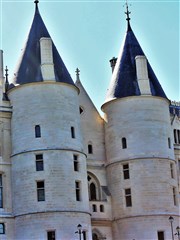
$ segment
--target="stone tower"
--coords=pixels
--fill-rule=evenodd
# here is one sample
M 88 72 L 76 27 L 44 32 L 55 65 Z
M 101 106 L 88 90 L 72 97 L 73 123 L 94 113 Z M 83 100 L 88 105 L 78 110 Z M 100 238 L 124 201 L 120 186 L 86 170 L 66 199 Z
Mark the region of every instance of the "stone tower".
M 169 240 L 178 238 L 176 228 L 179 224 L 178 191 L 178 179 L 177 174 L 180 169 L 180 104 L 176 102 L 170 102 L 166 96 L 145 55 L 130 25 L 129 11 L 127 5 L 127 30 L 119 57 L 110 60 L 113 75 L 102 109 L 105 113 L 103 118 L 99 113 L 80 79 L 80 70 L 76 68 L 76 82 L 74 83 L 53 42 L 41 17 L 38 7 L 38 1 L 34 1 L 36 5 L 34 19 L 12 83 L 8 83 L 8 69 L 3 67 L 3 53 L 0 49 L 0 240 L 7 240 L 143 240 Z M 173 220 L 174 232 L 172 235 L 169 219 Z M 82 229 L 77 229 L 80 223 Z
M 38 9 L 37 1 L 35 1 L 36 5 L 35 14 L 25 47 L 14 77 L 13 83 L 10 87 L 8 94 L 13 110 L 11 122 L 12 140 L 12 151 L 11 155 L 12 167 L 12 185 L 13 211 L 15 222 L 15 234 L 14 238 L 19 240 L 30 239 L 51 239 L 74 239 L 76 229 L 79 223 L 83 224 L 84 229 L 87 233 L 87 238 L 91 238 L 90 218 L 88 198 L 87 181 L 83 181 L 87 178 L 86 157 L 83 151 L 82 137 L 80 127 L 78 95 L 79 91 L 72 80 L 45 26 Z
M 169 106 L 169 102 L 136 38 L 130 25 L 129 11 L 127 5 L 127 30 L 123 45 L 115 66 L 105 102 L 102 107 L 105 114 L 105 145 L 107 157 L 107 175 L 108 187 L 112 197 L 112 225 L 113 239 L 117 240 L 121 239 L 126 240 L 133 239 L 144 240 L 161 239 L 171 239 L 171 231 L 169 224 L 168 218 L 171 214 L 178 224 L 178 193 L 176 163 L 174 158 L 173 139 L 170 121 Z M 164 229 L 167 230 L 165 238 Z

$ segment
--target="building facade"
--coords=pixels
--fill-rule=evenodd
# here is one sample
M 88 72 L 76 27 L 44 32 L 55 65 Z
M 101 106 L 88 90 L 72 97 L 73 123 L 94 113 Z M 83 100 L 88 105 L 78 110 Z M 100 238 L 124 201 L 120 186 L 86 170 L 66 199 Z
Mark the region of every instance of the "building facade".
M 33 240 L 37 239 L 60 240 L 98 240 L 102 239 L 113 240 L 166 240 L 178 237 L 175 227 L 179 225 L 180 159 L 180 104 L 168 100 L 145 55 L 130 25 L 129 11 L 127 5 L 127 30 L 120 57 L 111 59 L 112 77 L 102 108 L 105 116 L 101 117 L 80 81 L 79 69 L 76 70 L 76 82 L 74 83 L 54 44 L 42 19 L 38 7 L 38 0 L 36 4 L 34 19 L 12 83 L 9 84 L 7 67 L 4 72 L 3 55 L 2 49 L 0 53 L 0 221 L 0 240 Z M 173 217 L 173 234 L 169 220 L 169 216 Z

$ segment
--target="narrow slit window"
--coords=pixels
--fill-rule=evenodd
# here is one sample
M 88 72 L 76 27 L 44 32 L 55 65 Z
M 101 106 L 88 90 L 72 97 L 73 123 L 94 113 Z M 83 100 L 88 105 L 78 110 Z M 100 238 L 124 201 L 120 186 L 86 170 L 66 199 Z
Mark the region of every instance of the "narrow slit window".
M 172 163 L 170 163 L 170 166 L 171 178 L 174 178 L 174 164 Z
M 40 125 L 36 125 L 35 128 L 35 137 L 37 138 L 41 138 L 41 129 Z
M 81 201 L 81 193 L 80 182 L 78 181 L 76 181 L 75 184 L 76 197 L 76 201 Z
M 36 171 L 43 171 L 44 169 L 44 163 L 43 158 L 43 154 L 37 154 L 36 157 Z
M 180 130 L 177 130 L 177 143 L 180 144 Z
M 176 189 L 177 188 L 173 187 L 173 196 L 174 206 L 177 206 L 177 202 Z
M 71 127 L 71 137 L 74 138 L 75 138 L 75 128 L 73 127 Z
M 131 193 L 131 189 L 129 188 L 127 189 L 125 189 L 125 197 L 126 203 L 126 207 L 131 207 L 132 205 L 132 200 Z
M 127 148 L 127 143 L 126 138 L 123 137 L 122 140 L 122 148 L 125 149 Z
M 168 146 L 170 150 L 171 148 L 171 140 L 172 139 L 168 138 Z
M 129 179 L 130 178 L 129 169 L 129 164 L 124 164 L 123 167 L 123 173 L 124 179 Z
M 100 212 L 104 212 L 104 205 L 100 205 Z
M 97 212 L 97 207 L 94 203 L 92 206 L 92 208 L 93 212 Z
M 45 192 L 44 181 L 38 181 L 37 184 L 37 200 L 40 201 L 45 201 Z
M 79 165 L 78 156 L 77 155 L 73 155 L 74 161 L 74 171 L 79 171 Z
M 0 174 L 0 208 L 3 208 L 3 183 L 2 174 Z
M 175 128 L 174 130 L 174 143 L 176 144 L 177 143 L 177 139 L 176 132 L 177 132 Z
M 93 154 L 93 148 L 92 144 L 88 144 L 88 154 Z

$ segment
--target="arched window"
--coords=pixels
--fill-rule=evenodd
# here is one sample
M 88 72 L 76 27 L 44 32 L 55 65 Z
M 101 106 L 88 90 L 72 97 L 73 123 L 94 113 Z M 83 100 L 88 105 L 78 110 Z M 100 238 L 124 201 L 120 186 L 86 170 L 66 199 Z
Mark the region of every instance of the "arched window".
M 99 240 L 98 235 L 95 233 L 93 233 L 92 238 L 94 240 Z
M 101 197 L 101 194 L 100 185 L 98 180 L 93 174 L 89 173 L 88 176 L 87 181 L 88 179 L 88 183 L 89 199 L 91 201 L 96 201 L 101 199 L 100 195 Z
M 102 234 L 99 230 L 99 229 L 96 228 L 92 230 L 92 240 L 95 240 L 106 239 L 106 236 Z
M 122 140 L 122 148 L 125 149 L 127 148 L 127 143 L 126 138 L 123 137 Z
M 104 205 L 100 205 L 100 212 L 104 212 Z
M 93 182 L 91 183 L 89 189 L 90 187 L 90 200 L 97 200 L 96 191 L 96 187 L 94 183 Z
M 36 138 L 40 138 L 41 136 L 41 130 L 40 125 L 36 125 L 35 128 L 35 136 Z

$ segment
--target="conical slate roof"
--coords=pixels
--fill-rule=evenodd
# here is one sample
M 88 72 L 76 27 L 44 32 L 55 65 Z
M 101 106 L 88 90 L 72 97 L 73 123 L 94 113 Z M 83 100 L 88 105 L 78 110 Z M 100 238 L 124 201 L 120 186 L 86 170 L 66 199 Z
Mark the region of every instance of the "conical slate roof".
M 129 22 L 128 21 L 128 26 L 123 45 L 122 46 L 112 77 L 109 88 L 107 92 L 105 103 L 113 99 L 121 98 L 131 96 L 136 96 L 141 95 L 137 80 L 136 73 L 135 57 L 139 55 L 145 55 L 141 47 L 132 30 Z M 160 84 L 149 63 L 150 62 L 147 62 L 148 74 L 150 85 L 151 94 L 154 96 L 158 96 L 160 97 L 167 98 Z
M 15 74 L 14 75 L 13 83 L 16 84 L 22 84 L 35 82 L 39 82 L 43 81 L 41 70 L 40 46 L 40 39 L 43 37 L 50 38 L 50 36 L 38 10 L 38 6 L 36 4 L 36 8 L 34 17 L 31 28 L 24 48 Z M 59 54 L 53 42 L 52 44 L 53 58 L 55 77 L 56 82 L 62 82 L 74 85 L 74 83 Z

